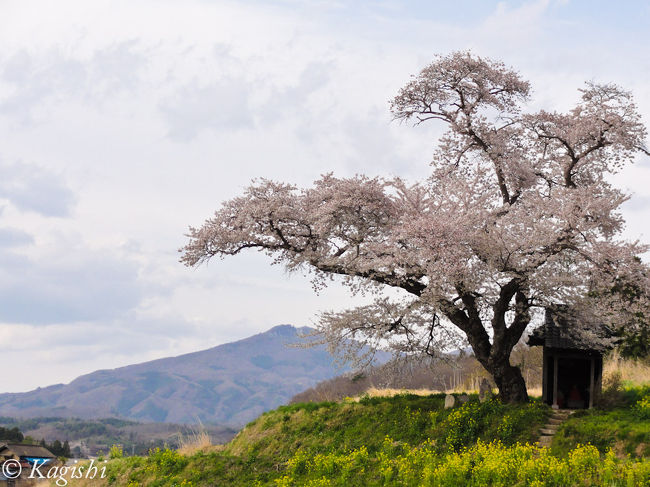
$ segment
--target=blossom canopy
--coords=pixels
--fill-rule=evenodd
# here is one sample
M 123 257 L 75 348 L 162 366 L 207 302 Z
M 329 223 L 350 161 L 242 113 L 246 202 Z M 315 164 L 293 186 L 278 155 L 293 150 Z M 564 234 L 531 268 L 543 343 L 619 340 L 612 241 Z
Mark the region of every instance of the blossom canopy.
M 323 175 L 311 188 L 301 189 L 289 184 L 265 180 L 255 181 L 242 195 L 227 202 L 199 228 L 192 228 L 181 259 L 188 266 L 251 249 L 263 251 L 290 270 L 304 269 L 313 272 L 315 286 L 323 286 L 332 275 L 340 275 L 353 291 L 368 291 L 377 295 L 374 303 L 343 312 L 321 313 L 319 331 L 333 347 L 389 346 L 396 353 L 435 353 L 461 338 L 470 344 L 479 362 L 492 374 L 504 400 L 519 401 L 528 398 L 520 370 L 509 363 L 510 353 L 530 323 L 533 311 L 556 304 L 599 307 L 613 323 L 625 323 L 634 306 L 644 307 L 648 270 L 638 256 L 647 250 L 644 245 L 619 239 L 624 223 L 618 208 L 629 197 L 610 183 L 610 176 L 632 162 L 638 153 L 649 154 L 645 145 L 646 132 L 630 93 L 614 85 L 586 83 L 576 106 L 565 113 L 542 111 L 527 114 L 524 109 L 530 93 L 529 83 L 504 64 L 461 51 L 436 59 L 402 88 L 391 103 L 392 114 L 399 121 L 446 123 L 447 129 L 434 152 L 429 178 L 412 184 L 399 178 Z M 632 306 L 607 290 L 622 282 L 632 282 L 642 291 Z

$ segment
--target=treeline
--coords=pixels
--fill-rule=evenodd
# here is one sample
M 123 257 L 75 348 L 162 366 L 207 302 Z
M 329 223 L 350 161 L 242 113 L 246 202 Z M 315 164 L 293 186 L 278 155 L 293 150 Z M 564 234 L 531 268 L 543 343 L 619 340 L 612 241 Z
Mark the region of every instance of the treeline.
M 132 426 L 136 426 L 140 423 L 133 421 L 116 418 L 106 418 L 87 420 L 76 418 L 54 417 L 44 417 L 20 419 L 8 417 L 0 417 L 0 424 L 11 425 L 24 431 L 36 430 L 44 425 L 52 425 L 58 428 L 63 428 L 71 438 L 82 437 L 106 435 L 116 429 Z
M 0 442 L 13 443 L 37 444 L 35 440 L 29 436 L 25 436 L 20 429 L 16 426 L 9 428 L 0 426 Z M 67 440 L 62 443 L 60 440 L 55 440 L 51 443 L 47 443 L 43 438 L 38 443 L 39 445 L 44 447 L 57 457 L 64 457 L 69 458 L 72 456 L 70 446 Z
M 41 443 L 57 455 L 69 457 L 88 457 L 107 453 L 112 445 L 122 445 L 125 455 L 147 454 L 150 449 L 169 447 L 174 448 L 179 446 L 181 438 L 191 434 L 193 430 L 193 426 L 167 423 L 143 423 L 117 418 L 106 418 L 90 419 L 55 417 L 22 418 L 0 417 L 0 425 L 5 428 L 22 432 L 25 436 L 24 441 L 34 444 Z M 237 431 L 228 427 L 213 425 L 204 426 L 214 443 L 225 443 L 233 437 Z
M 23 434 L 18 427 L 14 427 L 10 428 L 0 427 L 0 441 L 11 443 L 19 443 L 23 442 L 24 438 Z
M 62 457 L 71 458 L 72 455 L 69 443 L 67 440 L 62 443 L 58 440 L 54 440 L 53 442 L 48 444 L 43 438 L 39 443 L 39 445 L 49 450 L 53 454 L 58 457 Z
M 485 378 L 491 381 L 490 377 L 473 355 L 462 351 L 460 353 L 437 359 L 426 357 L 405 358 L 374 367 L 362 372 L 348 373 L 319 383 L 315 386 L 296 395 L 291 399 L 291 403 L 329 401 L 335 401 L 348 397 L 360 396 L 371 388 L 384 389 L 427 389 L 439 391 L 466 390 L 478 390 L 480 382 Z M 542 371 L 542 347 L 530 347 L 520 343 L 514 348 L 510 362 L 519 366 L 529 388 L 541 387 Z

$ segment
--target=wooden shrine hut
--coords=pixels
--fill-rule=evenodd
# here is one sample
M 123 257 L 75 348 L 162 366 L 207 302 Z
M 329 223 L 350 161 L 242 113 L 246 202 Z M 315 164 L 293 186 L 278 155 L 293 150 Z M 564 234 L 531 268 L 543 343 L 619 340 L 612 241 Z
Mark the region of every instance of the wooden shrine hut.
M 589 312 L 578 312 L 564 305 L 546 309 L 545 321 L 542 326 L 533 331 L 528 340 L 529 346 L 543 346 L 543 363 L 542 400 L 554 408 L 570 409 L 591 408 L 602 389 L 603 353 L 612 348 L 616 342 L 612 330 L 601 323 Z

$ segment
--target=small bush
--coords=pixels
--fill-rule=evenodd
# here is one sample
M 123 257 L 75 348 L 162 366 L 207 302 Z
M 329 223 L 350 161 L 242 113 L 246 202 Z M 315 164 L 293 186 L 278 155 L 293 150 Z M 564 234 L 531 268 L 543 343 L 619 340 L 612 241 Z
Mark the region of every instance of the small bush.
M 169 475 L 179 473 L 188 463 L 188 458 L 173 450 L 165 449 L 162 450 L 158 448 L 150 452 L 149 461 L 150 467 L 155 467 L 151 470 L 155 470 L 164 475 Z
M 506 444 L 512 444 L 518 441 L 524 442 L 533 440 L 533 436 L 537 434 L 536 426 L 542 423 L 548 415 L 548 407 L 540 402 L 533 402 L 526 405 L 512 406 L 504 404 L 495 399 L 482 403 L 473 400 L 451 410 L 446 419 L 439 425 L 438 431 L 443 438 L 445 443 L 450 450 L 459 451 L 462 447 L 471 445 L 479 439 L 491 440 L 497 439 Z
M 112 445 L 109 450 L 109 459 L 115 459 L 124 457 L 123 453 L 123 449 L 121 445 Z
M 635 405 L 634 409 L 639 418 L 643 420 L 647 420 L 650 419 L 650 395 L 649 395 L 639 400 Z

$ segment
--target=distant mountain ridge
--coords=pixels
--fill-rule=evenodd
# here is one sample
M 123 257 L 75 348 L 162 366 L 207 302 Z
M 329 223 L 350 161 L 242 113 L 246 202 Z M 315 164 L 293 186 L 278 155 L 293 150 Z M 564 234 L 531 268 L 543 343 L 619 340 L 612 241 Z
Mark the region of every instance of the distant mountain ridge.
M 236 426 L 241 426 L 264 412 L 285 403 L 294 395 L 324 380 L 342 373 L 324 346 L 302 348 L 286 346 L 300 340 L 299 335 L 312 330 L 307 327 L 297 328 L 290 325 L 279 325 L 267 331 L 242 340 L 179 356 L 160 359 L 110 370 L 100 370 L 79 377 L 68 384 L 60 384 L 22 393 L 0 393 L 0 416 L 33 417 L 52 416 L 89 418 L 118 417 L 144 421 L 183 423 L 205 422 Z

